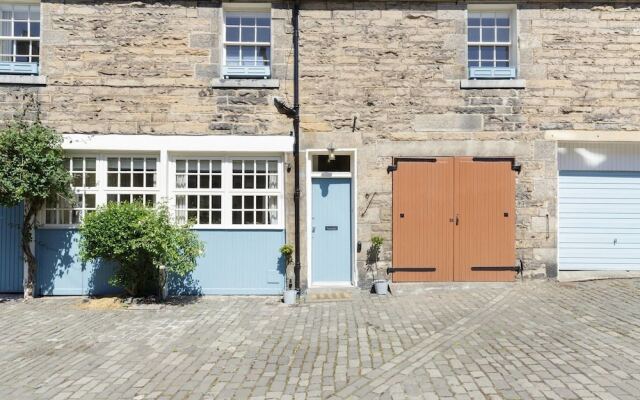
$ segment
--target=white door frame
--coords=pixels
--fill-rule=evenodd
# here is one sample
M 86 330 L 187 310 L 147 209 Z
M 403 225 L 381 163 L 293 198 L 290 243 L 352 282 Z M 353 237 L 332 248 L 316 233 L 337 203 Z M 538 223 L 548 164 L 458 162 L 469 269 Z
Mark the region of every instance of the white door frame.
M 307 238 L 306 242 L 307 252 L 307 287 L 311 288 L 318 287 L 353 287 L 357 286 L 358 279 L 357 258 L 357 205 L 357 149 L 353 148 L 341 148 L 334 151 L 336 155 L 351 155 L 351 172 L 313 172 L 313 155 L 329 154 L 328 149 L 309 149 L 305 151 L 306 155 L 306 194 L 307 224 L 306 228 Z M 312 283 L 312 276 L 312 189 L 312 178 L 351 178 L 351 205 L 352 209 L 351 222 L 352 253 L 351 258 L 351 282 L 332 282 Z

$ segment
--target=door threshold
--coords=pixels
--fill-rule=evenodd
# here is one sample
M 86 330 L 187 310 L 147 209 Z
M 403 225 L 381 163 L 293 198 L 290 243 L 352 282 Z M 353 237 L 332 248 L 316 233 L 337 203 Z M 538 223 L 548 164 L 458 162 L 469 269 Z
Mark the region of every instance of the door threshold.
M 342 288 L 353 288 L 356 286 L 350 282 L 328 282 L 326 283 L 314 283 L 310 284 L 309 288 L 312 289 L 321 289 Z

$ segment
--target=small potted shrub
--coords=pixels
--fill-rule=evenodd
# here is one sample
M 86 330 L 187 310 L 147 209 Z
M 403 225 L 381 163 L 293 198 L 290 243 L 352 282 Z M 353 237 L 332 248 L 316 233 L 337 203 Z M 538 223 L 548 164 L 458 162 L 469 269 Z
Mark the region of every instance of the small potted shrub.
M 289 277 L 287 289 L 284 292 L 284 303 L 290 305 L 296 304 L 297 290 L 293 286 L 291 279 Z M 294 250 L 293 246 L 289 244 L 284 244 L 280 249 L 281 256 L 282 256 L 285 262 L 285 268 L 287 268 L 291 265 L 293 256 Z
M 376 236 L 371 237 L 371 246 L 369 250 L 369 258 L 375 269 L 375 278 L 373 282 L 376 293 L 380 295 L 386 295 L 388 292 L 388 279 L 380 279 L 380 271 L 378 267 L 378 262 L 381 250 L 384 240 L 381 236 Z

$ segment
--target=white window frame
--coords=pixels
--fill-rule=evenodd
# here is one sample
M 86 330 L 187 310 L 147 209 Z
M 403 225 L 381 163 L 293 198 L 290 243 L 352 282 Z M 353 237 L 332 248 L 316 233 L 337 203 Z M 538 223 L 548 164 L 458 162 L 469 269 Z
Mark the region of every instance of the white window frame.
M 0 2 L 0 6 L 12 6 L 12 16 L 10 20 L 3 20 L 0 12 L 0 22 L 11 21 L 12 35 L 2 35 L 1 22 L 0 25 L 0 40 L 13 40 L 12 54 L 5 54 L 2 50 L 2 46 L 0 46 L 0 56 L 12 56 L 12 61 L 0 61 L 0 62 L 23 63 L 35 63 L 40 65 L 41 57 L 41 51 L 42 19 L 42 12 L 40 2 L 28 2 L 15 1 L 11 2 Z M 15 25 L 14 11 L 16 7 L 28 7 L 28 18 L 26 21 L 20 20 L 18 21 L 27 23 L 29 34 L 28 36 L 15 36 L 15 32 L 13 32 Z M 17 41 L 21 41 L 38 42 L 39 47 L 39 51 L 37 55 L 33 55 L 33 47 L 31 43 L 29 46 L 29 61 L 16 61 L 17 56 L 24 56 L 17 54 Z M 31 21 L 40 23 L 39 36 L 31 36 Z M 37 7 L 39 10 L 39 20 L 31 20 L 31 7 Z M 38 61 L 33 61 L 33 56 L 38 57 Z
M 224 224 L 225 212 L 224 214 L 225 202 L 225 162 L 224 157 L 189 155 L 182 156 L 174 155 L 171 159 L 169 167 L 170 195 L 170 208 L 175 220 L 177 218 L 176 213 L 178 211 L 177 204 L 177 196 L 187 196 L 185 199 L 185 212 L 188 213 L 188 196 L 193 195 L 199 196 L 204 195 L 212 196 L 217 195 L 221 196 L 221 224 L 193 224 L 197 228 L 209 228 L 220 227 Z M 186 159 L 186 169 L 188 172 L 188 162 L 194 160 L 221 161 L 221 188 L 188 188 L 188 177 L 189 173 L 185 172 L 186 179 L 184 188 L 177 188 L 177 161 Z M 199 170 L 196 176 L 200 176 Z M 209 211 L 215 210 L 210 207 Z M 186 221 L 176 221 L 182 223 Z M 198 212 L 201 210 L 198 206 Z
M 222 155 L 189 153 L 176 153 L 170 155 L 168 170 L 169 175 L 168 182 L 169 193 L 168 202 L 172 213 L 175 217 L 176 203 L 176 195 L 218 194 L 222 196 L 222 207 L 221 224 L 194 224 L 193 229 L 222 230 L 284 230 L 284 190 L 285 186 L 282 155 L 268 155 L 226 154 Z M 192 189 L 176 187 L 176 160 L 221 160 L 222 184 L 222 189 Z M 277 210 L 277 224 L 232 224 L 232 199 L 233 195 L 254 195 L 277 196 L 278 205 Z M 233 160 L 261 160 L 277 162 L 277 171 L 278 187 L 274 189 L 233 189 L 232 184 L 233 171 L 232 166 Z
M 489 46 L 494 47 L 494 53 L 493 60 L 495 65 L 495 46 L 508 46 L 509 50 L 509 67 L 484 67 L 487 68 L 514 68 L 516 72 L 516 79 L 519 74 L 518 61 L 518 20 L 517 5 L 513 4 L 470 4 L 465 15 L 465 33 L 466 37 L 465 54 L 466 68 L 468 72 L 472 67 L 469 66 L 469 46 Z M 505 13 L 509 15 L 510 23 L 510 27 L 509 42 L 501 42 L 497 41 L 497 33 L 494 42 L 482 42 L 482 29 L 480 29 L 480 41 L 472 42 L 469 41 L 469 16 L 474 13 Z M 482 59 L 480 53 L 480 60 Z
M 120 153 L 102 153 L 87 151 L 78 152 L 74 151 L 65 153 L 65 158 L 73 159 L 74 157 L 91 158 L 96 158 L 96 187 L 71 187 L 74 194 L 96 194 L 96 208 L 106 204 L 108 194 L 151 194 L 155 195 L 155 203 L 156 205 L 163 201 L 162 192 L 162 180 L 164 175 L 161 169 L 161 161 L 159 153 L 140 152 Z M 107 187 L 107 159 L 112 157 L 141 158 L 146 158 L 151 157 L 156 158 L 156 186 L 152 188 L 147 187 L 143 188 L 129 187 Z M 46 223 L 46 212 L 47 208 L 43 207 L 38 217 L 38 227 L 46 229 L 77 229 L 81 224 L 50 224 Z M 73 207 L 74 210 L 79 210 L 80 208 Z
M 100 187 L 100 191 L 103 196 L 102 201 L 98 204 L 106 204 L 108 195 L 142 195 L 146 198 L 147 195 L 155 195 L 154 205 L 160 204 L 161 200 L 160 182 L 161 176 L 160 172 L 161 166 L 159 154 L 143 153 L 121 153 L 117 154 L 107 154 L 102 156 L 104 185 Z M 156 170 L 154 171 L 156 175 L 155 187 L 133 187 L 133 177 L 131 181 L 131 186 L 127 187 L 115 186 L 108 186 L 108 174 L 113 172 L 108 170 L 108 158 L 129 158 L 133 161 L 134 158 L 144 158 L 146 163 L 146 158 L 156 158 Z M 114 173 L 121 174 L 120 169 Z M 130 171 L 133 175 L 133 164 Z M 143 174 L 146 174 L 146 165 Z

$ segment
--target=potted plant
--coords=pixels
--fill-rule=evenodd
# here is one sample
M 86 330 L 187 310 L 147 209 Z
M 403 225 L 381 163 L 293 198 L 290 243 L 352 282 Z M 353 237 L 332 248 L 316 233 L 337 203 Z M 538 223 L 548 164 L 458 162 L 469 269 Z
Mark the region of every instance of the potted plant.
M 380 295 L 386 295 L 388 292 L 388 283 L 387 279 L 380 279 L 380 271 L 378 267 L 378 262 L 380 253 L 384 240 L 381 236 L 374 235 L 371 239 L 371 246 L 369 250 L 369 257 L 375 269 L 375 278 L 373 282 L 376 293 Z
M 288 288 L 284 292 L 284 303 L 290 305 L 296 304 L 297 290 L 293 286 L 291 279 L 289 277 L 288 282 Z M 280 247 L 280 253 L 284 260 L 286 269 L 291 265 L 294 249 L 293 245 L 285 244 Z

